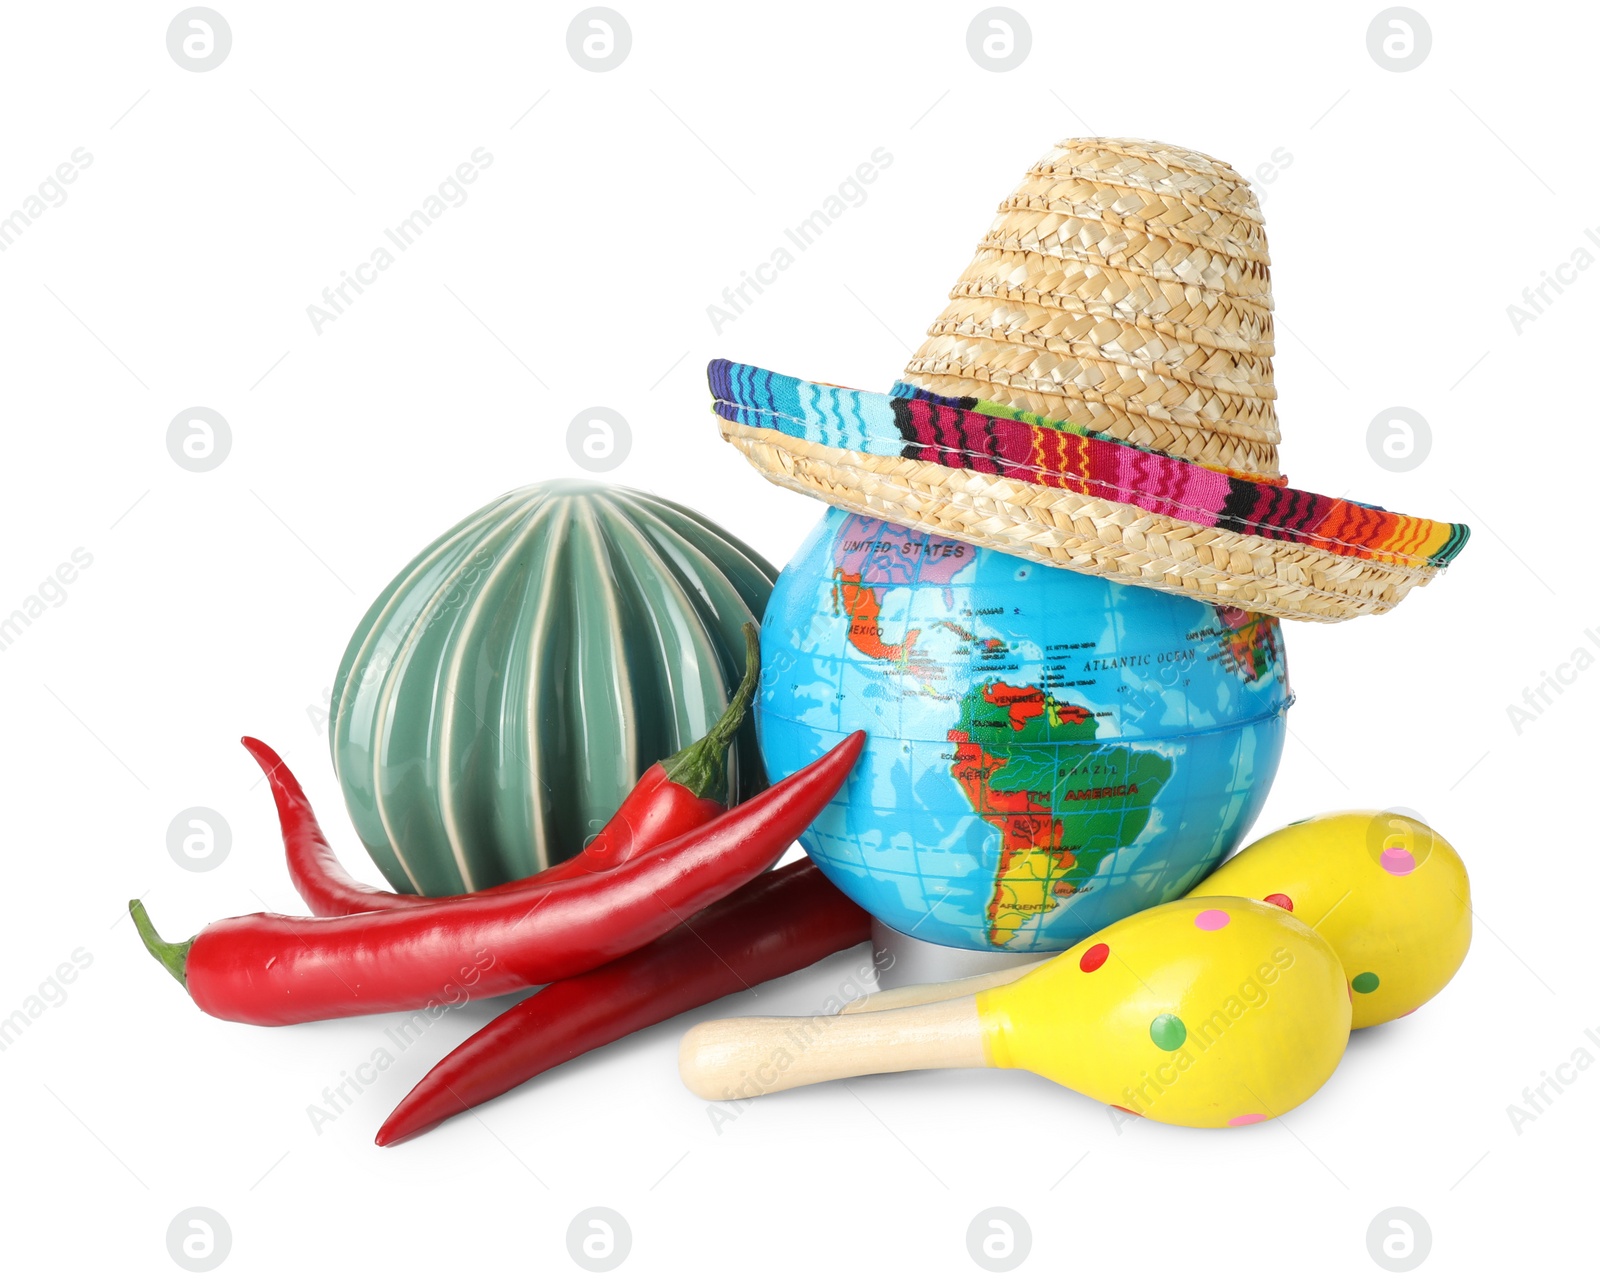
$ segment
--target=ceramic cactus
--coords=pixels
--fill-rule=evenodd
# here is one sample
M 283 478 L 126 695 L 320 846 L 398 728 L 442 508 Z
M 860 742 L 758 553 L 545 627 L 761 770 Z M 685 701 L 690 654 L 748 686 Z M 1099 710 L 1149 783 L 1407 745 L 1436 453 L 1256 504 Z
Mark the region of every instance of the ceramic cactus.
M 744 668 L 743 623 L 761 618 L 776 571 L 757 553 L 696 513 L 652 495 L 594 482 L 560 481 L 514 490 L 464 519 L 418 554 L 374 601 L 348 644 L 333 685 L 329 732 L 334 763 L 354 825 L 381 870 L 396 889 L 434 895 L 467 891 L 525 876 L 573 855 L 606 822 L 643 770 L 702 735 L 725 706 Z M 763 783 L 751 724 L 745 726 L 729 764 L 730 803 L 751 793 Z

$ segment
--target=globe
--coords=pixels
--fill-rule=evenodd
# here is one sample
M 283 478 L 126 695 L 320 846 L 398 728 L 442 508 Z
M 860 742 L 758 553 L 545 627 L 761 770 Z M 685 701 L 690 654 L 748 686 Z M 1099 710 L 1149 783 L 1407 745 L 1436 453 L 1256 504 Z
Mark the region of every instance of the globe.
M 801 844 L 833 882 L 885 925 L 925 942 L 974 950 L 1060 951 L 1121 917 L 1184 894 L 1233 850 L 1263 805 L 1281 756 L 1290 693 L 1277 620 L 1030 561 L 834 509 L 822 520 L 778 578 L 762 622 L 763 678 L 757 702 L 757 736 L 769 776 L 786 777 L 859 728 L 869 734 L 862 757 L 844 787 L 803 836 Z

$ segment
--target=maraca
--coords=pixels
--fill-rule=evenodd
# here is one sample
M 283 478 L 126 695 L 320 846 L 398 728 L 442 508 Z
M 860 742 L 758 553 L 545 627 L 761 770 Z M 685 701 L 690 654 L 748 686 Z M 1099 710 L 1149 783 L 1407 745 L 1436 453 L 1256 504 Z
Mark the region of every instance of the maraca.
M 1281 1115 L 1309 1098 L 1334 1070 L 1349 1038 L 1350 1005 L 1342 968 L 1330 944 L 1290 914 L 1242 897 L 1177 900 L 1127 917 L 1014 982 L 948 1001 L 846 1017 L 742 1018 L 703 1023 L 687 1031 L 680 1049 L 680 1074 L 694 1092 L 711 1099 L 749 1097 L 841 1077 L 923 1068 L 989 1066 L 1026 1069 L 1106 1103 L 1164 1122 L 1197 1127 L 1240 1126 Z
M 1470 944 L 1472 924 L 1468 878 L 1459 855 L 1443 837 L 1416 818 L 1388 811 L 1349 811 L 1324 814 L 1289 825 L 1252 843 L 1194 888 L 1193 895 L 1235 894 L 1276 905 L 1316 929 L 1340 955 L 1352 992 L 1354 1028 L 1372 1026 L 1410 1013 L 1441 991 L 1462 964 Z
M 1449 842 L 1418 820 L 1385 810 L 1329 813 L 1290 825 L 1251 844 L 1197 886 L 1190 897 L 1224 894 L 1254 898 L 1290 912 L 1316 929 L 1340 955 L 1352 993 L 1354 1028 L 1380 1024 L 1415 1010 L 1442 990 L 1463 962 L 1471 937 L 1470 893 L 1465 867 Z M 850 1014 L 945 1000 L 1014 981 L 1038 964 L 946 982 L 896 988 L 866 996 L 843 1011 Z

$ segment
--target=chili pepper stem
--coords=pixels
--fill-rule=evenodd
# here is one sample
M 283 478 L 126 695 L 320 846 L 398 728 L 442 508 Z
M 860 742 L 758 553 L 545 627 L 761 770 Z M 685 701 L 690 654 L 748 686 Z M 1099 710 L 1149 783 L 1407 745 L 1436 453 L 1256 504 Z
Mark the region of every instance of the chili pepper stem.
M 759 634 L 754 624 L 746 623 L 743 628 L 746 650 L 744 674 L 726 709 L 703 737 L 661 762 L 667 780 L 685 788 L 698 798 L 725 800 L 727 787 L 726 760 L 729 748 L 747 714 L 760 674 Z
M 147 949 L 180 984 L 186 986 L 186 961 L 193 939 L 182 943 L 171 943 L 161 938 L 156 932 L 147 911 L 139 899 L 129 901 L 129 911 L 141 939 Z

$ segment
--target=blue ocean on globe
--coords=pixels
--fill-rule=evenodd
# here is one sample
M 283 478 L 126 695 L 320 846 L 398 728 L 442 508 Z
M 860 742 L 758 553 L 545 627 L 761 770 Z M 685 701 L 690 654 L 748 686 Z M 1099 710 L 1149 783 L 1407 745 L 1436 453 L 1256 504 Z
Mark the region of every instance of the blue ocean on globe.
M 1061 569 L 831 508 L 780 576 L 762 623 L 763 679 L 757 702 L 757 734 L 769 774 L 780 779 L 810 762 L 857 728 L 869 733 L 863 756 L 845 786 L 802 838 L 803 847 L 838 886 L 883 923 L 923 941 L 968 949 L 1057 951 L 1131 913 L 1182 895 L 1233 850 L 1260 812 L 1281 757 L 1290 694 L 1279 625 L 1271 618 Z

